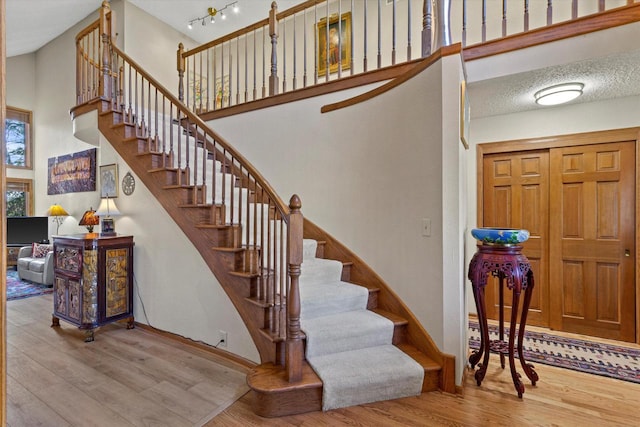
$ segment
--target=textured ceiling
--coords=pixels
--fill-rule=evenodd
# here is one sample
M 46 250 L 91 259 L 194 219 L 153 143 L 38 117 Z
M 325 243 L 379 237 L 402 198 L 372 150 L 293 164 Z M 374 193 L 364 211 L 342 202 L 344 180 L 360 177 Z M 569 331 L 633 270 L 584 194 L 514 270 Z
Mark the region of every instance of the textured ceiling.
M 596 59 L 583 60 L 525 72 L 501 73 L 506 75 L 477 81 L 469 74 L 469 91 L 472 118 L 505 114 L 550 107 L 540 107 L 533 101 L 533 93 L 545 87 L 568 81 L 578 81 L 585 84 L 583 96 L 571 102 L 578 103 L 636 95 L 640 95 L 640 29 L 637 34 L 626 38 L 636 45 L 621 52 Z M 14 56 L 35 51 L 99 8 L 103 0 L 6 0 L 6 18 L 7 56 Z M 234 0 L 127 0 L 198 42 L 203 43 L 244 27 L 267 17 L 272 0 L 237 0 L 241 11 L 237 16 L 231 11 L 226 20 L 217 19 L 215 24 L 207 23 L 206 27 L 196 23 L 192 31 L 186 28 L 190 20 L 207 15 L 207 8 L 212 6 L 220 9 Z M 278 0 L 279 10 L 286 10 L 303 0 Z
M 549 107 L 541 107 L 534 103 L 534 94 L 541 89 L 561 83 L 572 82 L 584 83 L 583 95 L 571 102 L 583 103 L 628 96 L 640 95 L 640 50 L 593 59 L 500 77 L 469 84 L 470 101 L 473 107 L 471 112 L 472 118 L 499 115 Z

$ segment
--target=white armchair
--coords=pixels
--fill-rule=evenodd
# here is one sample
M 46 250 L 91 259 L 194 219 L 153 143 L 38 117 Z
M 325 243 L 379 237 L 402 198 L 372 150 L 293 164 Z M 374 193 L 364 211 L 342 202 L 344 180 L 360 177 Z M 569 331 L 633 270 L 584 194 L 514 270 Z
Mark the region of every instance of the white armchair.
M 18 276 L 22 279 L 49 286 L 53 286 L 54 271 L 53 245 L 51 245 L 47 248 L 40 245 L 38 249 L 39 252 L 45 252 L 44 256 L 33 256 L 33 246 L 23 246 L 19 251 L 17 261 L 17 266 Z

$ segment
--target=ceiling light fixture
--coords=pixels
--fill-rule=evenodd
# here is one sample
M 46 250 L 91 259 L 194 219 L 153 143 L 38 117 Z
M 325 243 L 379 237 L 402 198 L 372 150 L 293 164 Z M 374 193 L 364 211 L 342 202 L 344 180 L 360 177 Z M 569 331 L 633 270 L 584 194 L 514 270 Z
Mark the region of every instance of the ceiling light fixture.
M 187 26 L 190 30 L 193 29 L 193 23 L 200 21 L 202 26 L 206 26 L 205 18 L 210 17 L 210 22 L 215 24 L 215 16 L 219 14 L 222 20 L 226 20 L 226 15 L 222 12 L 226 9 L 232 7 L 233 12 L 237 14 L 239 11 L 238 1 L 234 1 L 230 3 L 219 9 L 212 7 L 207 8 L 207 14 L 201 17 L 195 18 L 189 21 Z
M 574 83 L 567 83 L 551 86 L 534 93 L 534 97 L 537 104 L 546 106 L 563 104 L 572 100 L 580 96 L 585 85 L 582 83 L 572 82 Z

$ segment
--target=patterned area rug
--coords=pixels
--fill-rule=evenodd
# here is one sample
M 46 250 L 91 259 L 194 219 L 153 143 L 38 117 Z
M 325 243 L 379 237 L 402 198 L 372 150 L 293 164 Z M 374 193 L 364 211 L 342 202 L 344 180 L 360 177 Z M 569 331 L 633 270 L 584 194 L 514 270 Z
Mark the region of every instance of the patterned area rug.
M 526 330 L 523 345 L 526 360 L 534 365 L 540 363 L 608 377 L 640 384 L 640 349 L 558 336 Z M 480 342 L 479 324 L 475 321 L 469 321 L 469 347 L 475 350 L 479 348 Z M 498 326 L 489 324 L 490 339 L 498 339 Z M 508 340 L 508 333 L 509 329 L 505 327 L 505 340 Z
M 53 292 L 53 288 L 48 286 L 20 280 L 17 271 L 11 269 L 7 271 L 7 300 L 12 300 L 25 298 L 33 296 L 41 295 Z

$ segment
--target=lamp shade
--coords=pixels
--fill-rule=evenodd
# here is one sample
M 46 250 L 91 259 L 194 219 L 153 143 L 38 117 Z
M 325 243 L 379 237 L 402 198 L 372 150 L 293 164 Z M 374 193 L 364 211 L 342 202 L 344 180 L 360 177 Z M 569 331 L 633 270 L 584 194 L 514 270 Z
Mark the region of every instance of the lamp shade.
M 91 206 L 90 209 L 85 212 L 79 222 L 79 225 L 86 226 L 87 230 L 92 234 L 94 226 L 99 224 L 99 217 L 96 212 Z
M 69 215 L 67 211 L 59 205 L 57 204 L 52 204 L 45 214 L 48 216 L 58 217 L 61 216 L 67 216 Z
M 114 200 L 109 198 L 102 198 L 99 207 L 95 213 L 95 215 L 108 217 L 117 216 L 121 215 L 121 214 L 116 205 Z

